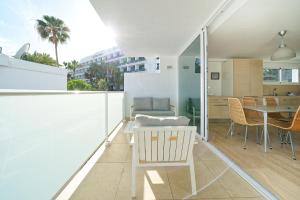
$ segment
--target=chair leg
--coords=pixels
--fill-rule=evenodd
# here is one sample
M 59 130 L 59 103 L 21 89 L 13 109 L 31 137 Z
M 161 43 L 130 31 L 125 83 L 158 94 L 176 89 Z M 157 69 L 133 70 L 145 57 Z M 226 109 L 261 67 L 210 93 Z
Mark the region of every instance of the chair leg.
M 259 144 L 259 127 L 256 127 L 256 144 Z
M 230 132 L 232 133 L 233 123 L 232 121 L 231 121 L 229 129 L 225 137 L 227 138 Z M 232 134 L 231 133 L 231 135 L 232 135 Z
M 292 139 L 292 133 L 289 131 L 288 133 L 291 146 L 292 154 L 292 159 L 295 160 L 296 160 L 296 158 L 293 144 Z
M 282 130 L 278 129 L 279 139 L 281 144 L 281 148 L 284 142 L 283 135 L 283 134 Z
M 267 137 L 269 148 L 272 149 L 272 145 L 271 144 L 269 132 L 267 132 Z
M 131 194 L 132 198 L 136 197 L 136 168 L 135 155 L 135 151 L 133 146 L 132 151 L 132 172 L 131 177 L 132 175 L 131 180 Z
M 196 195 L 197 194 L 196 187 L 196 181 L 195 176 L 194 163 L 193 158 L 192 158 L 189 165 L 190 175 L 191 179 L 192 195 Z
M 264 134 L 264 129 L 262 128 L 260 140 L 259 144 L 261 145 L 262 143 L 263 138 Z
M 245 133 L 244 140 L 243 149 L 246 149 L 246 145 L 248 133 L 248 126 L 245 126 Z

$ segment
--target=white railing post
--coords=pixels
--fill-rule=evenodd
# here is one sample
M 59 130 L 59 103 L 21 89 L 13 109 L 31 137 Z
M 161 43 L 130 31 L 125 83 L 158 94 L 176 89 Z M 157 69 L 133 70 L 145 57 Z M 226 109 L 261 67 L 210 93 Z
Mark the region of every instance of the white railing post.
M 106 91 L 105 94 L 105 143 L 106 147 L 110 146 L 110 141 L 107 139 L 109 139 L 108 126 L 108 91 Z
M 123 115 L 123 122 L 127 121 L 126 120 L 126 102 L 127 104 L 126 99 L 126 94 L 127 93 L 123 92 L 123 97 L 122 101 L 123 105 L 123 111 L 122 109 Z

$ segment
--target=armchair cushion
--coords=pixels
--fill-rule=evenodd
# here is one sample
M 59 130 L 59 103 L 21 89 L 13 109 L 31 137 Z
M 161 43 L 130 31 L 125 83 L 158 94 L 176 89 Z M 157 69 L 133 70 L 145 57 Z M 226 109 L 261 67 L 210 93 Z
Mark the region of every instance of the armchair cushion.
M 170 110 L 170 99 L 168 98 L 153 98 L 153 110 L 160 110 L 164 111 L 163 110 L 167 111 Z
M 135 118 L 136 126 L 140 127 L 143 126 L 188 126 L 190 119 L 184 116 L 172 117 L 157 117 L 146 115 L 142 115 L 138 114 Z
M 141 98 L 134 98 L 134 110 L 138 111 L 143 110 L 151 110 L 153 109 L 152 102 L 152 98 L 150 97 L 145 97 Z
M 189 113 L 193 113 L 193 109 L 194 107 L 196 112 L 200 112 L 200 99 L 198 98 L 189 98 L 187 104 L 188 104 L 187 111 Z

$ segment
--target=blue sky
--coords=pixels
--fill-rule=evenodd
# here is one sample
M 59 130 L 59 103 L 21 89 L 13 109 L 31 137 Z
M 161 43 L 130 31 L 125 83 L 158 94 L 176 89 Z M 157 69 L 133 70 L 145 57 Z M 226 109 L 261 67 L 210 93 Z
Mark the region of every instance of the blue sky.
M 40 18 L 44 15 L 51 15 L 62 19 L 71 30 L 71 39 L 64 45 L 59 45 L 58 50 L 60 63 L 74 59 L 78 60 L 83 57 L 91 54 L 97 51 L 114 46 L 115 44 L 112 31 L 102 23 L 96 12 L 88 0 L 0 0 L 0 45 L 3 49 L 3 53 L 10 55 L 14 55 L 17 50 L 25 43 L 29 42 L 31 45 L 30 52 L 36 51 L 47 53 L 54 57 L 54 45 L 40 38 L 35 29 L 35 20 Z

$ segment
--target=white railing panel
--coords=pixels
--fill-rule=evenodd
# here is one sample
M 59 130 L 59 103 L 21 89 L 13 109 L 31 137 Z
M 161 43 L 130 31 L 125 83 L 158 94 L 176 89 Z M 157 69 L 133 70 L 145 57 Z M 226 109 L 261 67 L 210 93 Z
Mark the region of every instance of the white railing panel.
M 36 94 L 32 93 L 24 94 L 0 94 L 0 104 L 1 108 L 0 117 L 0 199 L 13 199 L 32 200 L 49 199 L 53 197 L 58 191 L 105 139 L 105 93 L 61 94 Z M 123 109 L 123 97 L 120 99 L 123 94 L 109 94 L 110 117 L 109 130 L 113 129 L 116 124 L 120 120 Z
M 114 128 L 122 121 L 124 117 L 123 114 L 123 106 L 124 93 L 122 92 L 111 92 L 113 93 L 108 93 L 108 133 L 111 133 Z

